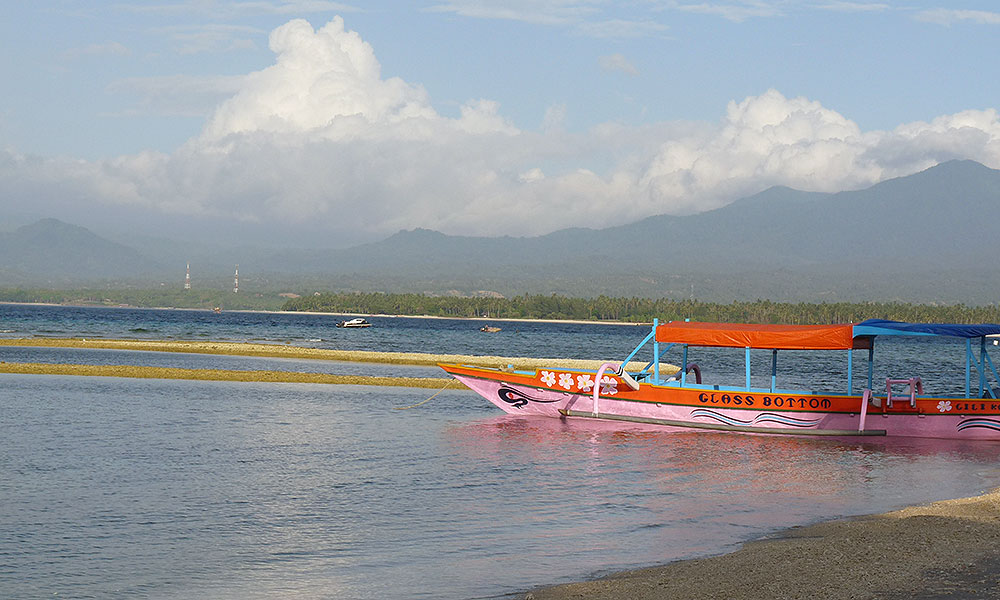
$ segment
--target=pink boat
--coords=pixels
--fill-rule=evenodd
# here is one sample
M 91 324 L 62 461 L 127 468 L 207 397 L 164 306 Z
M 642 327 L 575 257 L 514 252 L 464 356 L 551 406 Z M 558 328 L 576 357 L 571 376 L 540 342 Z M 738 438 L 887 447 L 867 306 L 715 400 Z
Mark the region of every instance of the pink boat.
M 650 424 L 671 428 L 805 436 L 899 436 L 1000 441 L 1000 378 L 987 350 L 986 337 L 1000 334 L 1000 325 L 922 324 L 870 319 L 858 324 L 828 325 L 771 325 L 682 322 L 654 323 L 651 332 L 622 363 L 604 363 L 598 371 L 564 368 L 555 363 L 549 368 L 526 371 L 446 364 L 440 365 L 446 372 L 508 413 L 568 419 L 592 419 Z M 877 382 L 873 380 L 875 339 L 884 336 L 932 336 L 965 342 L 965 389 L 963 395 L 927 396 L 919 373 L 909 372 Z M 842 394 L 778 387 L 778 351 L 807 351 L 842 351 L 846 365 L 846 380 Z M 745 380 L 732 385 L 702 381 L 701 369 L 688 361 L 690 347 L 732 348 L 745 353 Z M 770 386 L 751 385 L 751 350 L 771 352 Z M 857 350 L 867 351 L 867 380 L 855 387 L 853 361 Z M 683 369 L 674 368 L 667 378 L 661 374 L 661 362 L 668 351 L 679 348 Z M 645 367 L 631 372 L 624 369 L 651 342 L 652 358 Z

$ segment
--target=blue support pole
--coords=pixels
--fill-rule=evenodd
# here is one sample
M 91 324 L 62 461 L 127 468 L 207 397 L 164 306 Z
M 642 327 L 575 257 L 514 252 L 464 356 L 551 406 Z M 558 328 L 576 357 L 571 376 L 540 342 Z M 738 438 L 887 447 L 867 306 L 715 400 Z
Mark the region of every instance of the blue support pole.
M 771 378 L 771 382 L 770 391 L 774 392 L 776 388 L 776 377 L 777 355 L 777 349 L 773 349 L 772 352 Z
M 966 360 L 965 369 L 966 373 L 965 386 L 965 397 L 970 399 L 971 367 L 972 350 L 971 347 L 971 338 L 966 338 Z
M 874 371 L 873 366 L 874 344 L 874 339 L 872 339 L 868 354 L 868 376 L 867 389 L 873 390 L 873 375 Z
M 654 372 L 654 383 L 658 385 L 660 381 L 659 365 L 660 361 L 659 354 L 659 344 L 656 338 L 655 333 L 658 326 L 658 319 L 654 317 L 653 324 L 653 350 Z
M 681 387 L 684 387 L 686 382 L 686 377 L 688 358 L 688 346 L 686 343 L 683 347 L 683 355 L 681 369 L 681 374 L 680 383 Z
M 746 346 L 745 351 L 745 360 L 746 382 L 746 391 L 749 392 L 751 391 L 751 348 Z
M 851 395 L 853 391 L 853 351 L 854 350 L 850 349 L 846 351 L 848 352 L 847 359 L 848 357 L 847 364 L 848 373 L 847 380 L 847 395 Z
M 979 392 L 978 397 L 981 398 L 983 397 L 986 385 L 986 372 L 985 368 L 986 356 L 986 338 L 984 336 L 980 338 L 981 342 L 980 347 L 980 359 L 977 366 L 980 376 Z
M 654 331 L 646 336 L 639 344 L 622 362 L 623 365 L 629 363 L 638 353 L 651 339 L 655 339 Z

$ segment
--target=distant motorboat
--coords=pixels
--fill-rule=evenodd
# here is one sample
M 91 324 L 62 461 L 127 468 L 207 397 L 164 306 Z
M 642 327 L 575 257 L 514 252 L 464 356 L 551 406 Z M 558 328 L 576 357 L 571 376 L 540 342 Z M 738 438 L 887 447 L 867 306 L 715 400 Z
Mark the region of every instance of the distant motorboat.
M 491 326 L 489 325 L 485 325 L 479 329 L 482 332 L 497 332 L 502 331 L 500 327 Z
M 349 320 L 339 322 L 336 326 L 342 328 L 359 328 L 370 327 L 371 325 L 366 319 L 362 318 L 354 318 Z

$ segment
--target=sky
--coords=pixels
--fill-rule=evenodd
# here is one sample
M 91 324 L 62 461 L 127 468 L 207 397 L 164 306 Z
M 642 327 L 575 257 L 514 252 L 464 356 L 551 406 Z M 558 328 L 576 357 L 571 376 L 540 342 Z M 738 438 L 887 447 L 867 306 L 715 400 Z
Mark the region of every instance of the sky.
M 970 0 L 863 1 L 859 0 L 434 0 L 343 2 L 320 0 L 223 0 L 91 1 L 37 0 L 6 5 L 0 36 L 0 231 L 48 216 L 101 231 L 302 246 L 340 247 L 382 239 L 402 229 L 428 228 L 457 236 L 534 236 L 569 227 L 603 228 L 662 214 L 686 215 L 713 209 L 776 185 L 823 192 L 859 189 L 953 159 L 970 159 L 1000 169 L 1000 2 Z

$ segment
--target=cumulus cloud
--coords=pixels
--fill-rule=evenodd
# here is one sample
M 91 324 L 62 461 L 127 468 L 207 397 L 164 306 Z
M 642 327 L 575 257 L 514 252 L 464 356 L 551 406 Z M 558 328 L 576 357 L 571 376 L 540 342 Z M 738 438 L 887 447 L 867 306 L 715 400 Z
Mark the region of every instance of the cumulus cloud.
M 712 209 L 778 184 L 806 190 L 831 191 L 863 187 L 890 177 L 906 175 L 952 158 L 969 158 L 1000 169 L 1000 117 L 995 110 L 972 110 L 902 125 L 891 131 L 862 131 L 854 121 L 810 98 L 787 97 L 775 89 L 729 103 L 716 123 L 605 124 L 584 132 L 568 132 L 561 126 L 567 107 L 550 106 L 539 131 L 520 130 L 503 116 L 503 107 L 489 99 L 469 99 L 455 118 L 438 115 L 423 87 L 399 78 L 384 78 L 373 48 L 338 17 L 317 30 L 301 19 L 289 22 L 270 34 L 273 65 L 229 82 L 237 88 L 216 110 L 201 133 L 171 154 L 148 152 L 95 162 L 31 158 L 8 151 L 0 157 L 0 185 L 30 198 L 55 198 L 91 215 L 140 209 L 154 215 L 200 216 L 286 227 L 322 228 L 332 243 L 346 235 L 379 239 L 402 229 L 421 227 L 465 235 L 534 235 L 572 226 L 600 227 L 628 223 L 654 214 L 686 214 Z
M 208 139 L 219 139 L 231 134 L 254 132 L 297 134 L 321 131 L 329 137 L 348 137 L 371 126 L 399 123 L 411 118 L 432 119 L 436 117 L 423 88 L 409 84 L 398 78 L 383 80 L 372 47 L 355 32 L 346 30 L 342 18 L 337 17 L 316 32 L 306 20 L 294 20 L 274 30 L 269 37 L 269 47 L 278 56 L 273 66 L 247 76 L 243 89 L 217 109 L 203 135 Z

